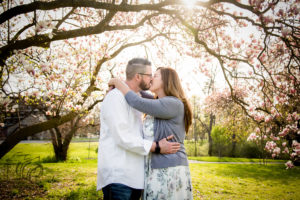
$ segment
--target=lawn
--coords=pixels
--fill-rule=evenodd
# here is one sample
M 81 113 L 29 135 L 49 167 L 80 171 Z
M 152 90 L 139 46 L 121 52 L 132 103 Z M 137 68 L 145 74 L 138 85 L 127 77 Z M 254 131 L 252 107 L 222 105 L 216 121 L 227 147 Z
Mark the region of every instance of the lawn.
M 19 144 L 7 155 L 0 160 L 1 169 L 0 194 L 0 199 L 83 199 L 101 199 L 101 192 L 96 192 L 97 158 L 96 150 L 97 146 L 97 142 L 88 143 L 71 143 L 69 151 L 69 158 L 67 162 L 53 163 L 52 145 L 48 143 L 34 144 Z M 190 163 L 192 179 L 194 199 L 276 199 L 280 200 L 287 199 L 299 199 L 300 193 L 299 187 L 300 183 L 300 170 L 298 167 L 290 170 L 286 170 L 284 164 L 274 164 L 268 163 L 268 165 L 246 164 L 212 164 L 208 163 L 204 164 Z M 3 165 L 6 163 L 24 163 L 24 156 L 20 156 L 21 152 L 23 154 L 30 154 L 30 158 L 34 158 L 39 157 L 40 161 L 34 164 L 27 165 L 24 169 L 24 175 L 28 169 L 40 164 L 43 168 L 43 174 L 36 177 L 32 176 L 32 181 L 30 182 L 25 179 L 20 179 L 20 175 L 16 174 L 15 165 Z M 201 160 L 210 161 L 215 161 L 221 159 L 213 157 L 208 157 Z M 239 162 L 249 162 L 249 159 L 235 159 Z M 229 157 L 223 159 L 232 162 Z M 195 159 L 202 159 L 197 157 Z

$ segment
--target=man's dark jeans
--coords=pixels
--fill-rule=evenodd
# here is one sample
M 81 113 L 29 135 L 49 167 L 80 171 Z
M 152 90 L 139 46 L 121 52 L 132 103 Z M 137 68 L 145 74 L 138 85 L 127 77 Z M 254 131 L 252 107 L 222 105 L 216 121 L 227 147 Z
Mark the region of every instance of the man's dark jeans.
M 107 185 L 103 188 L 102 189 L 104 197 L 104 200 L 138 200 L 140 199 L 142 190 L 136 189 L 131 188 L 125 185 L 116 183 L 115 183 Z

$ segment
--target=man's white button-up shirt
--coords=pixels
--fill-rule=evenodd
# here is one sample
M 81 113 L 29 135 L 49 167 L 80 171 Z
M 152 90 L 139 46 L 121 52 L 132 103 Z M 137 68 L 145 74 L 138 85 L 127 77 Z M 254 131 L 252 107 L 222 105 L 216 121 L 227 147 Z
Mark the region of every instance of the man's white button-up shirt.
M 120 183 L 136 189 L 144 189 L 144 156 L 148 154 L 152 145 L 152 141 L 143 139 L 142 132 L 142 121 L 141 117 L 142 113 L 129 106 L 126 101 L 123 94 L 119 90 L 115 89 L 107 94 L 101 105 L 100 121 L 101 123 L 99 144 L 98 151 L 98 164 L 97 187 L 97 191 L 109 184 L 114 183 Z

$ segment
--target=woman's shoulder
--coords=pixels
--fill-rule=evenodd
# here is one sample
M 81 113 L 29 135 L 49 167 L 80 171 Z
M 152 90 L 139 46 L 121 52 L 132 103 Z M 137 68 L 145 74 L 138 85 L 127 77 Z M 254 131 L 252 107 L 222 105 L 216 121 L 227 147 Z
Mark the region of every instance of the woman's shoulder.
M 161 99 L 161 100 L 173 102 L 180 103 L 182 103 L 182 101 L 178 98 L 174 96 L 166 96 L 162 98 Z
M 174 96 L 166 96 L 162 98 L 159 99 L 165 103 L 171 104 L 175 106 L 179 106 L 179 107 L 183 106 L 183 102 L 178 98 Z

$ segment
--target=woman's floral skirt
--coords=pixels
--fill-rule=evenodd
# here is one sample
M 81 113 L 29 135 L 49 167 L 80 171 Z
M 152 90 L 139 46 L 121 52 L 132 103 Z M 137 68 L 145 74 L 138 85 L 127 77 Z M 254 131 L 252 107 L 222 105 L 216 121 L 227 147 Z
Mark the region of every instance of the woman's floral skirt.
M 191 178 L 190 173 L 189 166 L 180 166 L 165 168 L 156 169 L 152 169 L 150 163 L 150 156 L 145 159 L 148 161 L 144 162 L 147 164 L 145 172 L 145 185 L 143 198 L 146 200 L 188 200 L 193 199 L 192 190 Z

